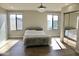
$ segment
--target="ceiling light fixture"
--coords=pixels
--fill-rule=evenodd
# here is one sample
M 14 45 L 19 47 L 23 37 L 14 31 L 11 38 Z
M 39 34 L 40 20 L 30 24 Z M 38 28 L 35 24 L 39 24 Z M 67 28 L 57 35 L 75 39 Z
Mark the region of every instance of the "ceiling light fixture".
M 43 6 L 42 2 L 41 4 L 38 8 L 39 13 L 40 12 L 44 12 L 46 8 L 47 7 Z

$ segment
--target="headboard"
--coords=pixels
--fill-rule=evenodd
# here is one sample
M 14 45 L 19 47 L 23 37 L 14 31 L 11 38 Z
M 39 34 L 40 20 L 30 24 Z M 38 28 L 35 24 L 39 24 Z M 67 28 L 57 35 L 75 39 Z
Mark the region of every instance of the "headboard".
M 35 30 L 42 31 L 44 29 L 40 27 L 28 27 L 24 30 Z
M 76 28 L 70 27 L 65 27 L 65 30 L 69 30 L 74 29 Z

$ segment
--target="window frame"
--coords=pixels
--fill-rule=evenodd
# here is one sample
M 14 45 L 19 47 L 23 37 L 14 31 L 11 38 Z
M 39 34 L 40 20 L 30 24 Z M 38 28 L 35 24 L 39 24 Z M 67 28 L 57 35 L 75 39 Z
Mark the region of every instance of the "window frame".
M 17 13 L 15 12 L 11 13 L 13 12 L 9 13 L 9 30 L 12 31 L 22 31 L 23 29 L 23 14 L 21 13 Z M 10 15 L 13 14 L 16 16 L 15 18 L 16 24 L 16 30 L 11 30 L 10 27 Z M 22 29 L 20 30 L 18 30 L 17 26 L 17 15 L 22 15 Z
M 59 28 L 59 15 L 57 14 L 46 14 L 48 15 L 52 15 L 52 28 L 50 29 L 48 26 L 48 18 L 47 21 L 47 29 L 49 30 L 58 30 Z M 58 22 L 57 20 L 58 28 L 56 29 L 54 29 L 54 25 L 53 27 L 54 23 L 53 17 L 54 15 L 58 16 Z

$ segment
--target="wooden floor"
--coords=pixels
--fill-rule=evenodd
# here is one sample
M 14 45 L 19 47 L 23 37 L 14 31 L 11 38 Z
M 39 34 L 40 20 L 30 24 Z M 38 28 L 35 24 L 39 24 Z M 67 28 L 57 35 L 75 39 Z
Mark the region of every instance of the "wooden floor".
M 78 54 L 76 54 L 73 49 L 72 49 L 68 46 L 66 44 L 63 45 L 67 48 L 62 49 L 61 46 L 59 45 L 59 43 L 55 42 L 54 43 L 58 44 L 60 48 L 60 49 L 53 49 L 54 47 L 55 46 L 56 48 L 58 48 L 58 47 L 56 47 L 57 45 L 56 46 L 53 44 L 53 41 L 51 46 L 37 46 L 37 47 L 35 46 L 35 47 L 29 47 L 29 48 L 25 48 L 23 44 L 23 41 L 21 40 L 14 46 L 8 51 L 6 53 L 3 54 L 1 54 L 2 56 L 78 56 Z M 52 40 L 55 40 L 56 38 L 53 38 Z M 54 46 L 53 45 L 54 45 Z

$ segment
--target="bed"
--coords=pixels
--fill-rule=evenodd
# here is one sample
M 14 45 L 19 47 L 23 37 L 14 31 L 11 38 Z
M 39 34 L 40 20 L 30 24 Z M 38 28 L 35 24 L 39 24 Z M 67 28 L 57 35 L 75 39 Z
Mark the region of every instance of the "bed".
M 76 29 L 72 29 L 68 30 L 65 30 L 65 37 L 67 37 L 75 41 L 77 41 L 77 36 Z
M 33 46 L 37 46 L 40 45 L 38 46 L 43 45 L 50 45 L 51 43 L 51 41 L 50 36 L 45 33 L 42 29 L 30 28 L 31 29 L 27 29 L 24 34 L 23 39 L 25 47 Z

